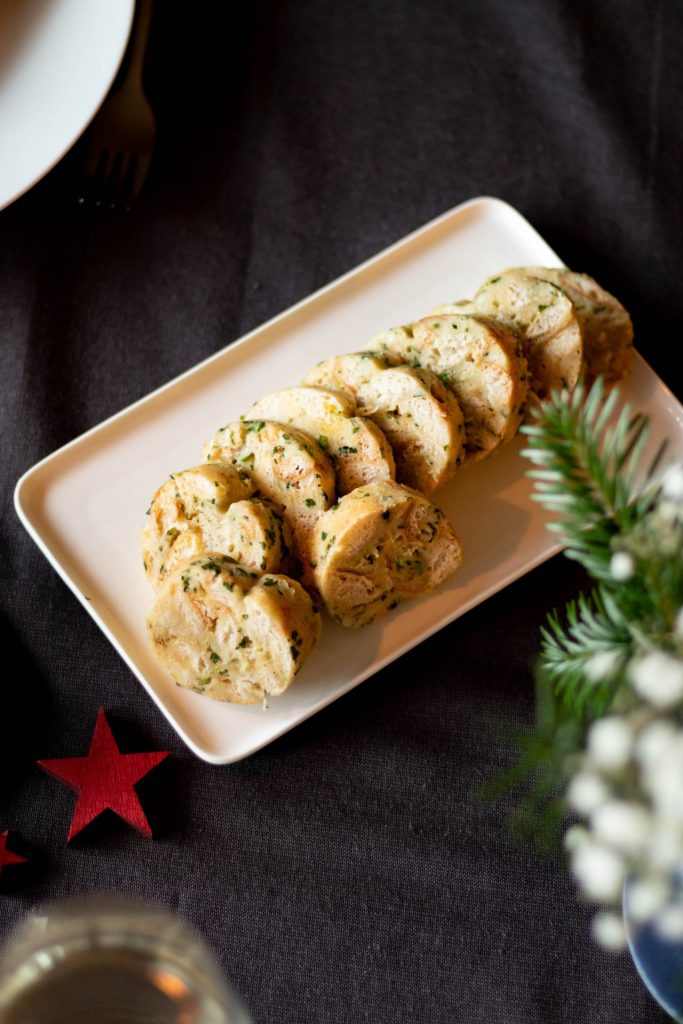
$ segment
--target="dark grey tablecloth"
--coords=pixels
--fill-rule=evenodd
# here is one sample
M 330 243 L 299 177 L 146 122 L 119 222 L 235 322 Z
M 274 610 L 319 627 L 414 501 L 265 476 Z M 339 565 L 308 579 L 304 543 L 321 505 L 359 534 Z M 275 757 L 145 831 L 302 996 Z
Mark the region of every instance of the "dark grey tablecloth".
M 497 194 L 521 209 L 571 267 L 587 270 L 620 296 L 634 313 L 638 346 L 674 390 L 681 390 L 673 365 L 681 345 L 683 30 L 675 0 L 509 0 L 257 1 L 218 24 L 214 4 L 158 5 L 146 79 L 160 119 L 158 151 L 143 197 L 130 215 L 109 215 L 77 207 L 79 152 L 0 216 L 3 518 L 0 602 L 6 625 L 0 740 L 0 827 L 15 830 L 14 844 L 32 863 L 0 882 L 0 927 L 3 932 L 39 901 L 85 890 L 110 889 L 152 897 L 182 912 L 203 931 L 259 1024 L 456 1022 L 656 1022 L 665 1019 L 644 990 L 627 956 L 614 959 L 590 943 L 588 917 L 562 864 L 510 842 L 501 825 L 508 804 L 478 803 L 475 791 L 512 758 L 494 723 L 531 719 L 532 669 L 545 610 L 573 595 L 585 581 L 561 558 L 529 575 L 264 751 L 233 767 L 211 768 L 191 755 L 20 527 L 11 506 L 12 483 L 36 460 L 436 215 L 474 194 Z M 74 794 L 37 772 L 34 760 L 86 752 L 99 706 L 105 706 L 123 750 L 170 749 L 173 756 L 138 787 L 157 837 L 149 843 L 115 820 L 102 820 L 66 847 Z

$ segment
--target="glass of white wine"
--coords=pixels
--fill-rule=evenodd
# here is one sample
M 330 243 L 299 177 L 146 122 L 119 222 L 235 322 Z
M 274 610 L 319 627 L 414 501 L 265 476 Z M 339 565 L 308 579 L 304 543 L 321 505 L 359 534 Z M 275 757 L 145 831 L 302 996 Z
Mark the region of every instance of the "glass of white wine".
M 55 904 L 32 916 L 9 937 L 0 957 L 0 1021 L 4 1024 L 249 1024 L 249 1017 L 220 973 L 211 952 L 193 929 L 163 908 L 127 900 L 99 897 Z

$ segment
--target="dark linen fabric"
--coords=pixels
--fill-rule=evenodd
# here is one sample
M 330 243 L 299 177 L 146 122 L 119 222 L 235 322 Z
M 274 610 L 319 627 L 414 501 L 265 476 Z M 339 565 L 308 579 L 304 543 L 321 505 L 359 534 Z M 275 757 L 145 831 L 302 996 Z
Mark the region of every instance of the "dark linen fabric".
M 133 212 L 110 215 L 76 205 L 81 154 L 78 147 L 39 185 L 0 215 L 0 304 L 2 521 L 0 554 L 4 681 L 0 721 L 0 825 L 32 863 L 5 873 L 0 883 L 0 933 L 44 900 L 100 889 L 148 896 L 185 915 L 202 931 L 259 1024 L 552 1022 L 606 1024 L 664 1021 L 626 956 L 613 958 L 590 942 L 589 918 L 559 857 L 546 859 L 508 839 L 502 823 L 511 801 L 487 805 L 476 798 L 480 785 L 512 762 L 500 724 L 531 721 L 533 670 L 544 614 L 586 584 L 579 571 L 560 558 L 530 574 L 274 744 L 240 764 L 217 769 L 194 759 L 20 526 L 10 502 L 14 481 L 35 461 L 420 225 L 472 195 L 495 194 L 518 206 L 570 266 L 592 273 L 632 309 L 639 348 L 679 396 L 683 265 L 683 35 L 680 5 L 673 0 L 424 0 L 256 0 L 218 18 L 218 4 L 158 4 L 145 78 L 160 121 L 157 154 L 145 190 Z M 113 818 L 102 819 L 66 846 L 74 795 L 35 769 L 35 759 L 86 753 L 99 706 L 105 707 L 122 750 L 169 749 L 173 755 L 138 787 L 157 838 L 148 842 Z

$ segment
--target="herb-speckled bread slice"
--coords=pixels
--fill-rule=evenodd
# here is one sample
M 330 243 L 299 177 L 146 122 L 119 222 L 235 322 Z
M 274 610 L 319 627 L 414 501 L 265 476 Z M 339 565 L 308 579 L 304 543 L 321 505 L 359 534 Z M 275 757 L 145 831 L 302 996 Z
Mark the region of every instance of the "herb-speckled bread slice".
M 261 420 L 246 420 L 229 424 L 219 430 L 213 439 L 205 446 L 204 457 L 210 463 L 228 463 L 248 472 L 259 492 L 284 510 L 285 518 L 293 530 L 296 554 L 305 562 L 308 535 L 321 511 L 328 509 L 335 499 L 335 476 L 330 460 L 317 442 L 307 434 L 295 428 L 274 422 Z
M 528 386 L 527 364 L 519 338 L 503 324 L 486 317 L 464 314 L 462 304 L 452 304 L 412 325 L 390 329 L 372 339 L 368 348 L 386 348 L 414 367 L 423 367 L 437 374 L 456 397 L 464 416 L 466 457 L 468 461 L 478 461 L 515 436 L 523 418 Z
M 236 502 L 229 506 L 221 529 L 214 535 L 212 548 L 230 556 L 237 563 L 247 568 L 263 572 L 286 572 L 292 567 L 294 542 L 292 530 L 282 511 L 273 501 L 260 497 L 255 497 L 244 501 Z
M 565 291 L 551 282 L 538 279 L 520 269 L 510 269 L 488 279 L 475 295 L 474 301 L 479 313 L 502 322 L 517 332 L 523 341 L 529 369 L 531 390 L 541 399 L 547 397 L 552 390 L 564 387 L 572 390 L 585 370 L 583 324 L 572 301 Z
M 349 396 L 337 391 L 313 386 L 303 386 L 284 389 L 270 394 L 256 402 L 248 412 L 249 420 L 265 419 L 297 427 L 316 438 L 331 460 L 336 474 L 337 492 L 343 495 L 358 486 L 376 479 L 394 479 L 395 467 L 391 448 L 384 434 L 372 421 L 356 415 L 355 403 Z
M 528 267 L 523 270 L 532 276 L 549 281 L 562 288 L 573 302 L 584 328 L 584 349 L 589 383 L 599 375 L 603 375 L 607 386 L 613 386 L 629 372 L 633 354 L 633 326 L 629 314 L 620 302 L 587 274 L 575 272 L 565 268 Z
M 148 630 L 155 655 L 179 685 L 220 701 L 251 704 L 282 693 L 287 689 L 311 652 L 321 631 L 320 617 L 305 590 L 296 582 L 286 576 L 268 574 L 260 576 L 236 565 L 220 553 L 209 553 L 176 568 L 163 582 L 148 619 Z
M 456 399 L 434 373 L 401 365 L 375 352 L 368 351 L 339 356 L 320 362 L 305 378 L 304 384 L 327 387 L 347 393 L 355 400 L 360 414 L 372 420 L 386 435 L 393 450 L 397 479 L 426 493 L 431 493 L 450 479 L 463 458 L 464 426 L 462 413 Z
M 195 555 L 214 548 L 214 541 L 221 532 L 227 511 L 232 504 L 250 498 L 255 492 L 255 487 L 248 474 L 230 466 L 201 465 L 173 474 L 156 492 L 151 502 L 142 534 L 143 564 L 150 582 L 156 586 L 179 564 Z
M 291 531 L 282 514 L 273 503 L 255 494 L 254 483 L 245 471 L 240 472 L 231 465 L 208 465 L 204 464 L 175 474 L 158 489 L 151 503 L 142 536 L 144 567 L 151 584 L 157 588 L 175 567 L 190 558 L 208 551 L 219 550 L 250 570 L 277 572 L 288 567 L 293 540 Z
M 456 571 L 461 561 L 462 551 L 457 535 L 442 511 L 413 489 L 389 481 L 379 481 L 349 493 L 332 509 L 323 514 L 318 522 L 312 547 L 313 572 L 315 584 L 330 615 L 344 626 L 357 627 L 369 624 L 387 613 L 401 600 L 426 594 L 436 588 Z

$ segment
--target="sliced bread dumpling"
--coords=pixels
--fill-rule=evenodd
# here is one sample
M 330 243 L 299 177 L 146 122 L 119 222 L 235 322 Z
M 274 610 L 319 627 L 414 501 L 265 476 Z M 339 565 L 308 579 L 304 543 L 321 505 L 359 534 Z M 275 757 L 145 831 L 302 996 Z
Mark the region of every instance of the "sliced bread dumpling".
M 377 333 L 365 347 L 368 354 L 376 356 L 384 367 L 406 364 L 412 365 L 412 356 L 408 354 L 412 341 L 412 323 L 387 328 Z
M 488 279 L 475 295 L 474 302 L 479 313 L 502 322 L 517 332 L 522 339 L 529 368 L 531 390 L 541 399 L 546 398 L 552 390 L 563 388 L 573 389 L 585 370 L 583 324 L 571 299 L 564 290 L 551 282 L 535 278 L 523 270 L 511 269 Z
M 456 571 L 461 561 L 462 551 L 458 537 L 442 511 L 413 489 L 389 481 L 379 481 L 349 493 L 333 508 L 320 516 L 312 546 L 313 570 L 315 584 L 330 615 L 344 626 L 357 627 L 369 624 L 387 613 L 401 600 L 426 594 L 437 587 Z
M 389 352 L 367 351 L 338 356 L 321 361 L 308 373 L 303 381 L 304 385 L 329 388 L 350 395 L 359 410 L 363 405 L 362 396 L 366 388 L 380 372 L 388 370 L 397 365 L 397 358 Z
M 220 701 L 251 704 L 282 693 L 288 688 L 313 648 L 321 630 L 320 617 L 305 590 L 288 576 L 249 572 L 222 554 L 213 552 L 189 561 L 176 568 L 163 582 L 148 619 L 148 630 L 155 655 L 179 685 Z
M 355 401 L 360 414 L 372 420 L 388 438 L 395 458 L 397 479 L 426 493 L 431 493 L 450 479 L 463 459 L 464 425 L 462 413 L 456 399 L 434 373 L 394 363 L 376 352 L 362 352 L 335 357 L 319 363 L 305 378 L 304 384 L 327 387 L 348 393 Z
M 633 354 L 633 326 L 630 316 L 618 299 L 604 289 L 589 275 L 562 268 L 527 267 L 523 270 L 534 277 L 549 281 L 562 288 L 573 302 L 584 328 L 584 350 L 589 383 L 601 374 L 609 388 L 628 374 Z
M 201 465 L 174 474 L 157 490 L 151 502 L 142 534 L 143 566 L 151 583 L 156 586 L 180 563 L 193 556 L 220 546 L 226 513 L 233 503 L 244 501 L 254 495 L 256 488 L 248 474 L 230 466 Z
M 236 502 L 229 506 L 220 530 L 216 533 L 212 550 L 219 550 L 241 565 L 261 572 L 275 572 L 286 571 L 292 567 L 292 553 L 294 545 L 293 532 L 282 510 L 273 502 L 260 496 L 243 501 Z
M 368 347 L 386 347 L 412 366 L 425 368 L 437 374 L 456 397 L 464 415 L 466 456 L 468 461 L 478 461 L 515 436 L 524 414 L 528 385 L 527 365 L 520 340 L 503 324 L 486 317 L 465 314 L 458 304 L 441 307 L 443 314 L 434 313 L 412 325 L 390 329 L 372 339 Z
M 208 463 L 229 463 L 247 472 L 259 492 L 282 508 L 286 519 L 293 531 L 296 553 L 305 560 L 308 534 L 320 512 L 330 507 L 335 499 L 335 478 L 330 460 L 317 442 L 303 431 L 279 423 L 262 420 L 246 420 L 229 424 L 221 428 L 204 449 L 204 457 Z
M 336 475 L 337 492 L 343 495 L 358 486 L 376 479 L 394 479 L 395 467 L 391 448 L 384 434 L 372 421 L 357 415 L 355 403 L 348 395 L 329 389 L 311 386 L 289 388 L 274 392 L 256 402 L 248 412 L 249 420 L 265 419 L 297 427 L 316 438 L 319 444 L 331 459 Z

